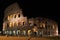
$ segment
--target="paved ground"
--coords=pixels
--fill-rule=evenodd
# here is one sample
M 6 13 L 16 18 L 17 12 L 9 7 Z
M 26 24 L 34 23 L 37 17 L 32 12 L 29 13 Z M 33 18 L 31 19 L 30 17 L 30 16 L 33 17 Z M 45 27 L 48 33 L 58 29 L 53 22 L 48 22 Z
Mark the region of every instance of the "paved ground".
M 30 37 L 32 38 L 28 37 L 22 37 L 10 36 L 0 36 L 0 40 L 60 40 L 60 37 Z

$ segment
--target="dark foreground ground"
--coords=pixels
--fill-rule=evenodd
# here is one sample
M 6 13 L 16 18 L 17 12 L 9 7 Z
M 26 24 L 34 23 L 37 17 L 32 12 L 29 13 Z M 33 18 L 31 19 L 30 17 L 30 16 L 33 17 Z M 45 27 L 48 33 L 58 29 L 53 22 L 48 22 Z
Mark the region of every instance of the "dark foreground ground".
M 56 36 L 54 37 L 55 36 L 51 37 L 21 37 L 17 36 L 19 37 L 15 36 L 0 36 L 0 40 L 60 40 L 60 36 Z

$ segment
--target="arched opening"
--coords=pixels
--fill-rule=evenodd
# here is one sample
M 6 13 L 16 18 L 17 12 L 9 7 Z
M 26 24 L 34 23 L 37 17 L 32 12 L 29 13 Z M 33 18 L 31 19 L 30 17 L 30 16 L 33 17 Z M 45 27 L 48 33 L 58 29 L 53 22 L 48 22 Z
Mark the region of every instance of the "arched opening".
M 28 30 L 28 36 L 31 36 L 32 33 L 31 30 Z
M 23 24 L 24 26 L 24 21 Z
M 14 15 L 14 18 L 16 18 L 16 15 Z
M 26 34 L 26 30 L 22 30 L 22 36 L 26 36 L 27 32 Z
M 20 17 L 20 14 L 18 14 L 18 17 Z
M 29 26 L 33 26 L 34 25 L 33 21 L 29 21 Z
M 18 36 L 20 34 L 20 30 L 17 30 L 16 33 Z
M 33 32 L 33 36 L 37 36 L 38 34 L 38 29 L 35 23 L 34 25 Z
M 37 26 L 35 23 L 34 26 Z
M 37 32 L 34 32 L 34 36 L 38 35 L 37 34 Z

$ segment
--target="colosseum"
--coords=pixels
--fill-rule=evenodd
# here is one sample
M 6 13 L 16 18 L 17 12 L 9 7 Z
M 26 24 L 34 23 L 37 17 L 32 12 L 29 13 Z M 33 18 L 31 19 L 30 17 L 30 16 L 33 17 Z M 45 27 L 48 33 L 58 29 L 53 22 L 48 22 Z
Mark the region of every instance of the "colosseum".
M 28 16 L 24 16 L 22 10 L 17 3 L 13 3 L 12 5 L 8 6 L 4 12 L 3 26 L 3 35 L 14 36 L 57 36 L 58 34 L 58 24 L 54 21 L 50 19 L 41 17 L 32 18 L 34 17 L 30 18 L 26 17 Z

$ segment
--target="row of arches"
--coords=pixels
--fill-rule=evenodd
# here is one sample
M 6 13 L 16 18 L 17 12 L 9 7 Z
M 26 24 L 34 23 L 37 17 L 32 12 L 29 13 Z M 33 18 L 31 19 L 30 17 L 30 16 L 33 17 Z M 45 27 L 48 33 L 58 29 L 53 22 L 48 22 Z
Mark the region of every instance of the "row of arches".
M 29 27 L 31 27 L 35 26 L 43 29 L 45 28 L 48 29 L 56 29 L 55 25 L 46 25 L 45 23 L 41 23 L 37 26 L 37 24 L 30 22 L 28 23 L 29 25 Z M 3 29 L 5 29 L 5 27 L 16 27 L 14 26 L 19 27 L 21 24 L 20 22 L 17 23 L 16 21 L 15 23 L 13 22 L 9 23 L 5 24 L 7 23 L 3 23 Z M 23 26 L 26 24 L 25 22 L 22 22 L 22 27 Z
M 17 14 L 13 14 L 8 16 L 7 19 L 10 20 L 14 18 L 19 18 L 19 17 L 24 15 L 18 13 Z
M 45 36 L 50 35 L 54 35 L 56 34 L 52 32 L 54 31 L 50 31 L 44 30 L 44 31 L 39 29 L 39 30 L 34 31 L 36 30 L 7 30 L 3 31 L 4 36 L 5 35 L 6 35 L 10 36 L 8 35 L 17 36 L 42 36 L 47 35 Z
M 38 32 L 40 33 L 36 32 L 35 32 L 31 30 L 26 30 L 28 31 L 24 30 L 16 30 L 10 31 L 12 30 L 8 31 L 9 30 L 3 32 L 4 35 L 8 35 L 9 37 L 9 35 L 16 36 L 37 36 L 42 35 L 42 32 Z

